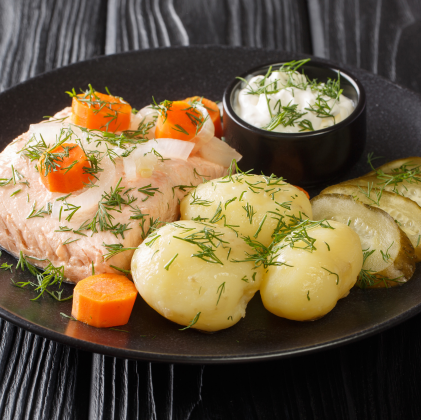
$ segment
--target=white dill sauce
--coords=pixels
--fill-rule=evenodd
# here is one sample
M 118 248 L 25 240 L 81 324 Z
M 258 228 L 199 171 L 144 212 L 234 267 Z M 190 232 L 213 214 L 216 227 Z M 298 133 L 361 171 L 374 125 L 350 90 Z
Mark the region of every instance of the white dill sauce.
M 270 131 L 288 133 L 320 130 L 338 123 L 348 117 L 353 111 L 355 107 L 353 101 L 343 95 L 340 86 L 340 73 L 337 80 L 328 79 L 327 83 L 320 83 L 315 80 L 310 80 L 296 70 L 310 60 L 293 61 L 286 63 L 278 70 L 272 70 L 271 66 L 266 74 L 253 77 L 248 81 L 241 79 L 246 83 L 246 87 L 238 92 L 234 106 L 235 111 L 243 120 L 256 127 Z

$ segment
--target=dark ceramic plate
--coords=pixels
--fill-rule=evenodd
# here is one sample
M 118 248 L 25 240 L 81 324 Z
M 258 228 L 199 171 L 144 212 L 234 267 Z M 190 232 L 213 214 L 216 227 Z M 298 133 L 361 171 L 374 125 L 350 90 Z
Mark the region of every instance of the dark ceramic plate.
M 118 357 L 170 362 L 207 363 L 221 363 L 266 360 L 313 352 L 347 343 L 374 334 L 399 323 L 421 311 L 421 272 L 419 267 L 412 280 L 407 285 L 389 290 L 353 290 L 347 298 L 340 301 L 334 310 L 322 319 L 315 322 L 299 323 L 278 318 L 265 310 L 258 295 L 253 298 L 247 309 L 247 317 L 231 328 L 211 335 L 192 330 L 178 331 L 179 327 L 160 316 L 138 297 L 129 324 L 120 328 L 129 332 L 93 328 L 60 316 L 60 312 L 70 315 L 72 302 L 58 303 L 47 295 L 35 302 L 28 300 L 35 296 L 33 292 L 14 287 L 10 280 L 20 281 L 28 279 L 30 274 L 13 269 L 13 274 L 0 270 L 0 315 L 15 324 L 50 339 L 86 350 Z M 277 51 L 223 47 L 184 47 L 180 48 L 149 50 L 104 57 L 69 66 L 37 77 L 0 94 L 0 113 L 3 117 L 0 135 L 0 148 L 28 129 L 28 125 L 69 105 L 69 98 L 64 92 L 73 88 L 85 88 L 90 82 L 99 90 L 108 85 L 110 91 L 122 96 L 137 109 L 149 103 L 152 95 L 158 100 L 182 98 L 199 94 L 216 100 L 222 98 L 223 91 L 232 78 L 248 69 L 267 62 L 286 61 L 305 56 Z M 417 95 L 374 75 L 351 67 L 349 71 L 359 78 L 367 92 L 367 145 L 362 158 L 347 177 L 353 177 L 368 172 L 365 157 L 368 151 L 392 159 L 421 154 L 421 100 Z M 16 260 L 4 252 L 1 261 L 16 264 Z M 65 285 L 66 293 L 71 293 L 72 286 Z

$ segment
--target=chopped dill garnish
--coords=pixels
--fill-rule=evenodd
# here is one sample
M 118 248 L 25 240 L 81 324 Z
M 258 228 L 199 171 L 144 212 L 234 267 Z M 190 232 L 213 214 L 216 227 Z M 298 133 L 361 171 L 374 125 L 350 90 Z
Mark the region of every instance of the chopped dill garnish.
M 171 259 L 164 267 L 164 269 L 168 271 L 171 265 L 177 257 L 180 254 L 176 253 Z
M 196 324 L 199 319 L 199 318 L 201 314 L 201 312 L 198 312 L 196 315 L 191 321 L 188 326 L 185 327 L 181 329 L 179 329 L 179 331 L 183 331 L 190 328 Z
M 104 246 L 108 252 L 103 256 L 105 262 L 109 259 L 122 252 L 133 250 L 137 249 L 137 247 L 124 247 L 121 243 L 113 244 L 106 244 L 103 242 L 102 246 Z
M 218 288 L 216 293 L 218 294 L 219 292 L 219 294 L 216 305 L 218 305 L 219 302 L 222 294 L 225 290 L 225 286 L 226 282 L 223 282 Z
M 331 271 L 324 267 L 320 267 L 326 271 L 330 274 L 336 276 L 336 285 L 340 284 L 339 283 L 339 276 L 338 274 Z

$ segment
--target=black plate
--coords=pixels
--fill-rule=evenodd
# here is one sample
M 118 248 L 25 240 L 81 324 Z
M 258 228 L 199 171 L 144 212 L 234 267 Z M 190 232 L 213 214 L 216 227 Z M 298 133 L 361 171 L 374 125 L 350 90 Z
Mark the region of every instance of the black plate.
M 47 296 L 35 302 L 28 300 L 35 296 L 33 292 L 14 287 L 10 280 L 20 281 L 28 279 L 29 274 L 13 270 L 13 275 L 0 269 L 0 316 L 19 326 L 50 339 L 86 350 L 118 357 L 169 362 L 214 363 L 253 361 L 273 359 L 312 352 L 341 345 L 376 333 L 397 324 L 421 311 L 421 273 L 419 267 L 412 280 L 404 286 L 388 290 L 352 290 L 350 296 L 340 301 L 335 309 L 322 319 L 315 322 L 299 323 L 278 318 L 265 310 L 258 295 L 253 298 L 247 309 L 247 317 L 230 329 L 214 334 L 203 334 L 193 330 L 179 331 L 177 326 L 156 313 L 138 296 L 129 324 L 120 328 L 129 332 L 93 328 L 60 316 L 60 312 L 71 314 L 71 302 L 60 303 Z M 247 69 L 271 61 L 286 61 L 305 56 L 278 51 L 223 47 L 183 47 L 179 48 L 148 50 L 104 57 L 77 64 L 41 75 L 0 94 L 0 113 L 3 117 L 0 144 L 2 148 L 15 137 L 28 129 L 28 124 L 40 121 L 44 115 L 51 115 L 71 103 L 65 90 L 84 88 L 91 82 L 99 91 L 107 87 L 138 108 L 150 103 L 152 95 L 158 100 L 182 98 L 199 94 L 215 100 L 221 99 L 224 89 L 230 80 Z M 354 68 L 349 68 L 350 72 L 359 77 L 367 92 L 368 129 L 367 144 L 363 156 L 369 151 L 390 159 L 421 154 L 421 101 L 419 96 L 384 79 Z M 348 176 L 353 177 L 368 171 L 364 156 Z M 4 253 L 1 262 L 17 263 L 14 258 Z M 72 286 L 65 285 L 66 292 L 71 293 Z

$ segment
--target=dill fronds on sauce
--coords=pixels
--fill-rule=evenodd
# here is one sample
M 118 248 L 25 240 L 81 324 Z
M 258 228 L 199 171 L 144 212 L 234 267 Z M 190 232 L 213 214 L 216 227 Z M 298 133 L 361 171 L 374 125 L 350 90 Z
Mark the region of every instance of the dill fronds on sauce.
M 252 76 L 249 81 L 238 76 L 245 86 L 239 93 L 237 98 L 238 102 L 237 112 L 239 116 L 249 123 L 264 130 L 295 133 L 319 130 L 337 123 L 336 118 L 342 119 L 346 117 L 343 113 L 351 113 L 355 107 L 352 101 L 342 95 L 340 71 L 335 79 L 327 78 L 327 82 L 320 82 L 316 79 L 310 79 L 301 67 L 310 61 L 310 59 L 297 60 L 282 64 L 277 70 L 270 66 L 265 75 Z M 262 108 L 256 105 L 255 101 L 245 97 L 250 96 L 259 96 L 259 103 L 266 103 L 266 107 Z M 341 108 L 338 107 L 341 101 Z

